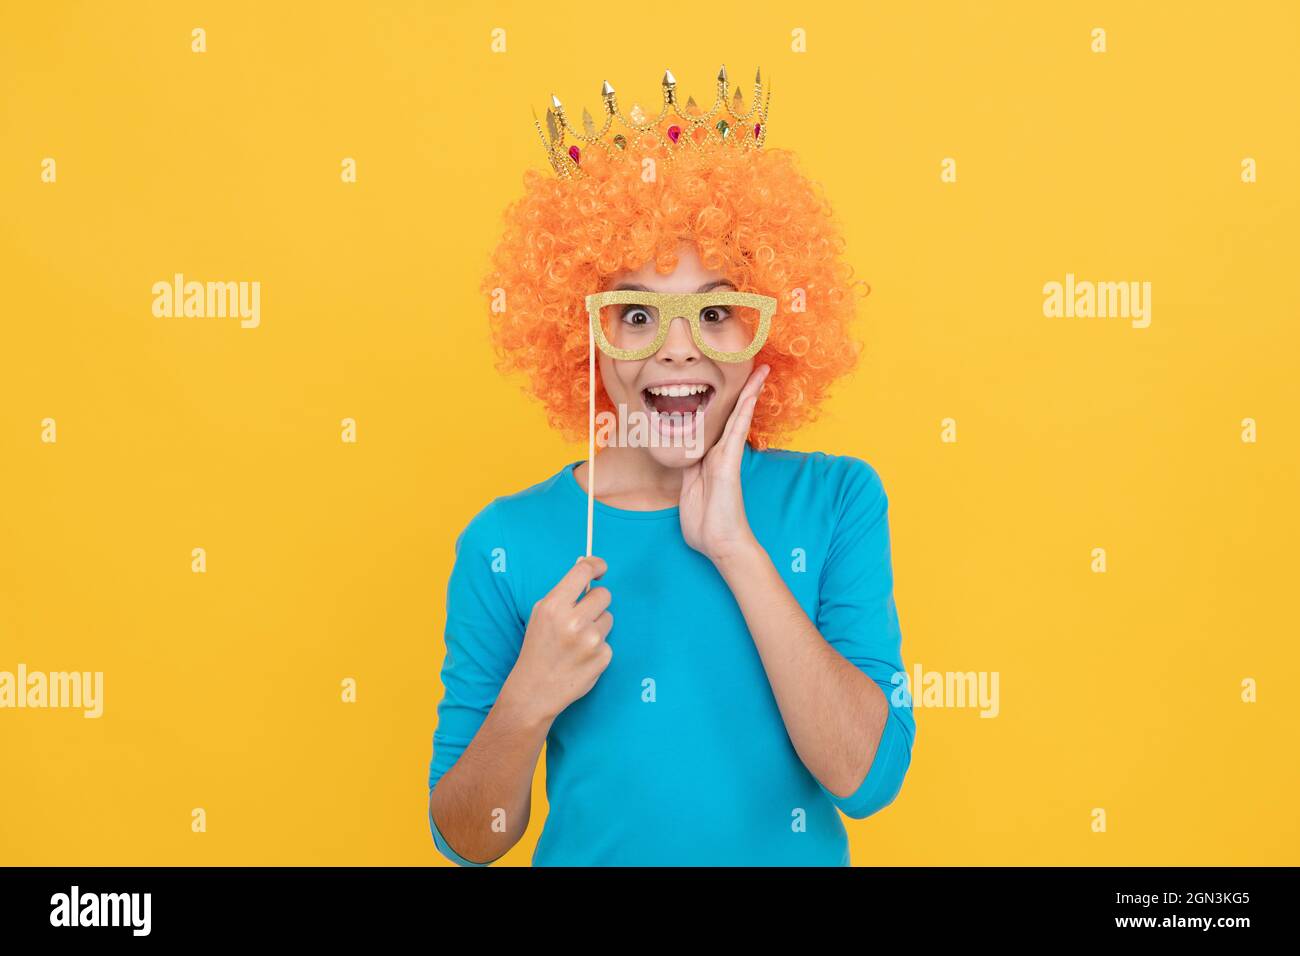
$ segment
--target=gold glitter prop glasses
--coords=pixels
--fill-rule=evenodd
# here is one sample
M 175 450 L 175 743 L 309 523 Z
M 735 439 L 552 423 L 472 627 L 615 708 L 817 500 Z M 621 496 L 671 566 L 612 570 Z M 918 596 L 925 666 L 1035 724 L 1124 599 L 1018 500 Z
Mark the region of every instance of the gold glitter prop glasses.
M 600 350 L 615 359 L 630 361 L 646 359 L 659 351 L 666 341 L 673 321 L 680 316 L 687 321 L 695 344 L 703 354 L 715 361 L 733 363 L 750 359 L 761 349 L 768 335 L 778 300 L 769 296 L 721 289 L 696 293 L 664 293 L 635 290 L 616 290 L 589 295 L 586 300 L 593 335 Z

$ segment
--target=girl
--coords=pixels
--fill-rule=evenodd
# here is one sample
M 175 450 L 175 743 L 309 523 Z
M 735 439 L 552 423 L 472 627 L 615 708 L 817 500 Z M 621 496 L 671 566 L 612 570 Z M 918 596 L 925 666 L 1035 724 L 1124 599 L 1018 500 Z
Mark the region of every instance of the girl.
M 787 150 L 766 149 L 766 107 L 758 77 L 751 106 L 729 96 L 724 68 L 712 110 L 680 105 L 669 73 L 660 116 L 624 115 L 607 83 L 603 129 L 587 116 L 577 134 L 555 99 L 542 138 L 557 177 L 529 171 L 482 286 L 496 304 L 491 331 L 505 371 L 523 372 L 554 426 L 576 440 L 585 425 L 591 448 L 597 408 L 605 422 L 600 451 L 531 487 L 488 503 L 461 532 L 448 591 L 445 657 L 429 781 L 431 833 L 440 852 L 462 866 L 493 863 L 522 837 L 530 820 L 532 777 L 544 742 L 549 811 L 532 860 L 535 865 L 848 865 L 848 840 L 839 812 L 861 819 L 892 803 L 908 770 L 915 733 L 893 593 L 886 495 L 876 471 L 856 457 L 777 450 L 770 444 L 812 418 L 832 382 L 852 368 L 859 348 L 850 336 L 855 287 L 829 207 Z

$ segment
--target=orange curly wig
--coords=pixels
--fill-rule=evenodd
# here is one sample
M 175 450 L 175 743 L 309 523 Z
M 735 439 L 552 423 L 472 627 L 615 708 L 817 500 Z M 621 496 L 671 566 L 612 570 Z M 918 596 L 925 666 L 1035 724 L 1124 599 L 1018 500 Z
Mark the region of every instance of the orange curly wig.
M 586 438 L 588 418 L 588 332 L 584 297 L 607 288 L 610 277 L 653 261 L 662 275 L 674 270 L 680 241 L 693 242 L 704 268 L 723 273 L 739 290 L 774 296 L 779 303 L 768 340 L 754 361 L 772 367 L 753 417 L 749 441 L 758 450 L 813 419 L 831 384 L 854 366 L 862 345 L 850 333 L 856 309 L 854 290 L 870 291 L 843 259 L 843 241 L 821 188 L 805 177 L 788 149 L 723 149 L 675 154 L 671 164 L 660 161 L 653 182 L 643 181 L 641 160 L 651 152 L 607 158 L 598 149 L 582 159 L 583 178 L 567 181 L 533 169 L 524 174 L 524 195 L 506 209 L 504 230 L 481 288 L 501 308 L 491 312 L 491 333 L 500 371 L 527 375 L 527 389 L 544 403 L 550 423 L 572 441 Z M 602 385 L 598 390 L 598 411 L 614 409 Z

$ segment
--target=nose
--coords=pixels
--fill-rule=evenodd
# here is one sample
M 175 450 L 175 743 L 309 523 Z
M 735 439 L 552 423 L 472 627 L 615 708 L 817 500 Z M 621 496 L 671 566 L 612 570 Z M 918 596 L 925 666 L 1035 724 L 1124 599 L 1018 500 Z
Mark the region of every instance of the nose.
M 670 320 L 669 332 L 663 345 L 655 357 L 660 362 L 680 364 L 691 364 L 698 361 L 701 357 L 691 333 L 689 322 L 686 318 L 680 316 Z

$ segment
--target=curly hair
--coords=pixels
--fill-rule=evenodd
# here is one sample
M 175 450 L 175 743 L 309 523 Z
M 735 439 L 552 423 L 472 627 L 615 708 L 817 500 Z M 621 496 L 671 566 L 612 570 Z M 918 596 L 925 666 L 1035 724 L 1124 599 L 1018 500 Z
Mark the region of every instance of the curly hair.
M 659 274 L 675 269 L 679 242 L 692 241 L 704 268 L 724 274 L 739 290 L 773 296 L 779 302 L 768 339 L 755 360 L 772 368 L 754 413 L 749 442 L 759 450 L 814 418 L 832 383 L 854 367 L 862 346 L 850 331 L 856 308 L 854 290 L 870 291 L 843 259 L 844 242 L 821 188 L 802 174 L 791 151 L 771 148 L 748 150 L 724 148 L 676 153 L 669 164 L 659 160 L 655 177 L 643 180 L 643 159 L 657 152 L 633 150 L 609 160 L 597 148 L 582 157 L 583 177 L 566 181 L 534 169 L 524 175 L 524 195 L 505 210 L 505 228 L 480 289 L 491 298 L 491 336 L 501 372 L 526 374 L 526 388 L 545 405 L 550 423 L 572 441 L 586 436 L 588 336 L 584 297 L 605 288 L 610 277 L 653 261 Z M 598 391 L 598 410 L 613 410 L 602 384 Z

